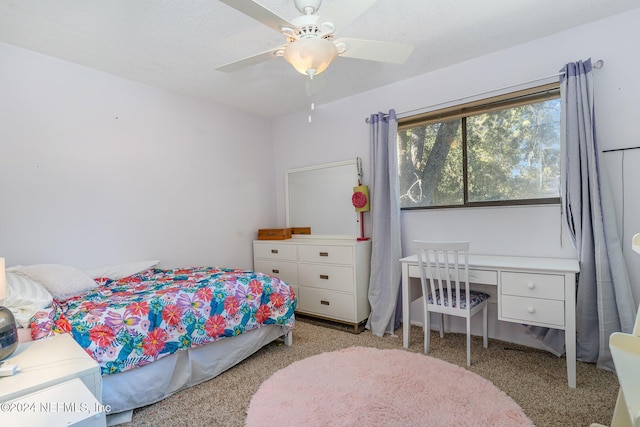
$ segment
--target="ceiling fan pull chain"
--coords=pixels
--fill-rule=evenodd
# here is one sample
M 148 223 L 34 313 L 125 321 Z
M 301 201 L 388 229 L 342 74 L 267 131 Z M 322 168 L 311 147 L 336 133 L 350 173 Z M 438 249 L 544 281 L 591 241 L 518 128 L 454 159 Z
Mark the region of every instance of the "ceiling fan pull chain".
M 312 113 L 315 109 L 315 105 L 312 101 L 311 106 L 311 111 Z M 308 123 L 311 123 L 312 121 L 311 112 L 308 116 Z

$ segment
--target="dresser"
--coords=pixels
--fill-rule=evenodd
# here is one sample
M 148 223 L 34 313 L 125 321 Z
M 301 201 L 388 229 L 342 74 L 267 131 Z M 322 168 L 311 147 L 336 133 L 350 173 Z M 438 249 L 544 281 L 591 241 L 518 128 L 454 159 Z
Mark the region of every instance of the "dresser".
M 307 236 L 278 241 L 257 240 L 253 242 L 254 256 L 254 270 L 279 277 L 292 286 L 298 298 L 296 312 L 303 314 L 335 321 L 353 326 L 355 332 L 359 332 L 359 325 L 368 318 L 370 311 L 368 292 L 370 269 L 371 241 L 359 241 L 355 239 L 334 239 L 312 238 Z

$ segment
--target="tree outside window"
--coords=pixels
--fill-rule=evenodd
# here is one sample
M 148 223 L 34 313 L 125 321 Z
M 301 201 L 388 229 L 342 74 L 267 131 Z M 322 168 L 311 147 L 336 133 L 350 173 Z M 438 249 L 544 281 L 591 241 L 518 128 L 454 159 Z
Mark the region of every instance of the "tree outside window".
M 400 202 L 402 208 L 417 208 L 549 203 L 559 203 L 560 178 L 560 101 L 556 91 L 545 90 L 541 93 L 530 94 L 460 109 L 447 115 L 435 113 L 423 120 L 407 120 L 408 124 L 400 123 L 398 134 L 398 147 Z

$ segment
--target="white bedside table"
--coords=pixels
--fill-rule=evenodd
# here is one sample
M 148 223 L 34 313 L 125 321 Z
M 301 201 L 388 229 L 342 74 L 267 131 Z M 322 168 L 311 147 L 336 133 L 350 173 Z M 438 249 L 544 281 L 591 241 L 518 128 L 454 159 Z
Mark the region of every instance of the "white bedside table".
M 4 426 L 39 427 L 41 426 L 60 427 L 106 427 L 106 416 L 104 408 L 87 388 L 81 380 L 76 378 L 5 402 L 0 403 L 0 423 Z
M 5 402 L 76 378 L 80 379 L 100 404 L 102 400 L 102 390 L 101 373 L 98 363 L 89 356 L 73 339 L 68 333 L 43 339 L 20 344 L 11 357 L 5 359 L 5 363 L 18 365 L 18 371 L 15 375 L 7 377 L 0 377 L 0 402 Z

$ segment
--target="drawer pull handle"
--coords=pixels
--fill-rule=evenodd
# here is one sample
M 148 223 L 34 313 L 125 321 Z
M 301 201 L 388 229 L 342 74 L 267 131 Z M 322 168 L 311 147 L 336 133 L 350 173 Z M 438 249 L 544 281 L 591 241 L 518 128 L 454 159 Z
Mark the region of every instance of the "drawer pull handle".
M 318 277 L 320 277 L 320 279 L 328 280 L 329 278 L 329 276 L 327 275 L 322 275 L 322 274 Z
M 325 305 L 329 306 L 330 304 L 330 302 L 326 300 L 322 300 L 320 301 L 321 305 Z
M 533 307 L 528 307 L 527 311 L 532 314 L 535 312 L 535 308 Z
M 328 252 L 321 252 L 320 251 L 319 256 L 323 257 L 327 257 L 329 256 Z
M 529 289 L 534 289 L 535 287 L 535 283 L 531 282 L 527 283 L 528 290 Z
M 278 274 L 280 271 L 278 269 L 274 269 L 271 271 L 275 274 Z
M 278 254 L 278 250 L 276 249 L 271 249 L 271 253 L 274 254 Z

